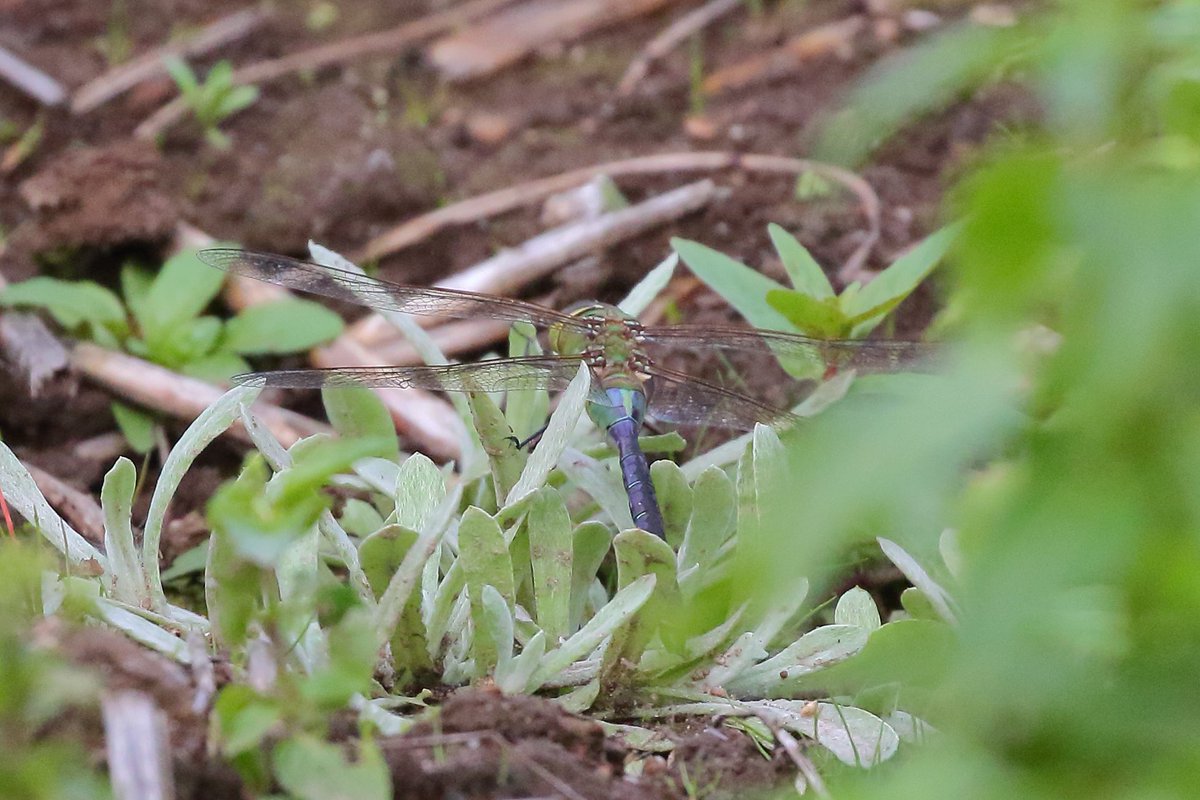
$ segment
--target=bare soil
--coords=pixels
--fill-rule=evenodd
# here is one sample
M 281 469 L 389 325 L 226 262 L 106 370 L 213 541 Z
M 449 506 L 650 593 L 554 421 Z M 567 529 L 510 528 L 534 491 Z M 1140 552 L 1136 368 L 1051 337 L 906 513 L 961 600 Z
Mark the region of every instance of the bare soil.
M 680 13 L 680 5 L 544 54 L 473 84 L 443 85 L 421 62 L 419 52 L 370 58 L 265 85 L 256 104 L 223 125 L 235 145 L 228 152 L 207 147 L 195 127 L 185 123 L 172 129 L 157 146 L 133 140 L 133 128 L 173 94 L 169 80 L 153 81 L 77 118 L 64 110 L 45 111 L 7 85 L 0 85 L 0 120 L 19 133 L 39 121 L 45 127 L 37 148 L 0 181 L 0 227 L 5 235 L 1 272 L 10 283 L 38 273 L 86 277 L 114 286 L 119 263 L 131 256 L 153 261 L 161 255 L 176 225 L 184 221 L 227 241 L 298 255 L 310 239 L 350 252 L 402 219 L 463 197 L 619 157 L 674 151 L 721 149 L 794 156 L 806 153 L 816 123 L 835 108 L 846 89 L 880 58 L 920 35 L 883 19 L 871 19 L 843 52 L 816 58 L 770 79 L 705 99 L 700 126 L 686 122 L 698 109 L 689 89 L 687 47 L 656 65 L 633 98 L 619 98 L 613 87 L 642 46 Z M 588 798 L 681 796 L 677 766 L 655 779 L 630 780 L 622 774 L 625 755 L 594 725 L 535 698 L 502 698 L 485 690 L 454 694 L 444 703 L 440 732 L 479 735 L 477 746 L 450 749 L 449 762 L 434 763 L 421 747 L 385 742 L 399 797 L 510 797 L 555 794 L 547 772 Z M 730 171 L 713 177 L 728 191 L 703 211 L 600 254 L 586 271 L 566 270 L 534 291 L 554 290 L 564 303 L 586 296 L 617 298 L 667 251 L 671 235 L 695 239 L 781 277 L 765 227 L 773 221 L 791 230 L 831 271 L 851 254 L 863 236 L 863 219 L 853 198 L 839 194 L 809 202 L 797 202 L 793 180 Z M 109 67 L 104 52 L 124 47 L 128 58 L 243 5 L 225 0 L 0 0 L 0 43 L 74 89 Z M 1019 125 L 1036 113 L 1022 93 L 1001 87 L 966 98 L 897 136 L 860 172 L 878 192 L 883 206 L 882 238 L 867 267 L 882 268 L 936 225 L 947 179 L 959 171 L 1000 127 Z M 0 428 L 22 455 L 84 490 L 95 491 L 103 470 L 75 452 L 87 438 L 112 430 L 107 394 L 77 381 L 47 402 L 6 386 Z M 202 73 L 217 57 L 241 65 L 423 16 L 440 3 L 341 0 L 339 17 L 327 30 L 312 31 L 305 24 L 306 5 L 287 4 L 253 36 L 194 63 Z M 707 72 L 742 62 L 817 24 L 865 13 L 870 4 L 854 0 L 767 3 L 761 16 L 739 13 L 714 26 L 703 35 L 702 59 Z M 541 230 L 535 210 L 441 232 L 380 264 L 382 277 L 402 282 L 433 282 Z M 681 741 L 672 764 L 683 763 L 698 782 L 741 790 L 779 778 L 779 764 L 761 758 L 751 743 L 731 730 L 705 730 Z M 95 638 L 74 638 L 65 649 L 110 678 L 179 697 L 178 668 L 133 646 Z M 168 546 L 173 557 L 199 536 L 194 514 L 239 458 L 236 449 L 220 446 L 193 472 L 173 510 L 178 540 Z M 167 710 L 179 727 L 180 767 L 188 763 L 198 789 L 192 796 L 237 797 L 239 790 L 227 773 L 197 769 L 204 729 L 185 709 Z M 918 335 L 937 308 L 936 288 L 922 288 L 899 309 L 896 335 Z M 723 301 L 699 290 L 678 298 L 686 322 L 732 318 Z M 693 179 L 671 175 L 622 180 L 620 186 L 635 200 Z M 156 663 L 143 671 L 120 668 L 132 648 Z M 966 3 L 938 3 L 947 16 L 963 13 Z

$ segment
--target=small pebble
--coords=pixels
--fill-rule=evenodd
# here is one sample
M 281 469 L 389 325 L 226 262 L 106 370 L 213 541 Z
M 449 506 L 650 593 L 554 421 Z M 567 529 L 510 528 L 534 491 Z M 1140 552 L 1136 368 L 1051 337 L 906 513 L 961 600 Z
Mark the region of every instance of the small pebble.
M 490 112 L 476 112 L 468 117 L 465 123 L 468 134 L 472 140 L 480 144 L 491 146 L 497 145 L 506 139 L 512 134 L 514 126 L 510 119 L 502 115 Z
M 692 139 L 703 141 L 710 141 L 716 138 L 719 132 L 716 124 L 711 118 L 698 115 L 693 115 L 685 118 L 683 124 L 684 131 Z

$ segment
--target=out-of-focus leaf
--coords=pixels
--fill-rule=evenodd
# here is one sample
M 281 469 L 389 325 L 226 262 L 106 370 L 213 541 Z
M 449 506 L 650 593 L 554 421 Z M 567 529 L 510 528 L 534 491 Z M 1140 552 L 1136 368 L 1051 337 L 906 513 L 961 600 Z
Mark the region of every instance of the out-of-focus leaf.
M 297 298 L 280 300 L 251 306 L 241 311 L 226 323 L 221 344 L 223 348 L 242 355 L 257 355 L 273 353 L 291 353 L 308 349 L 331 340 L 340 334 L 344 326 L 340 316 L 318 304 Z
M 369 437 L 389 441 L 388 453 L 384 458 L 399 459 L 399 446 L 392 418 L 380 399 L 371 391 L 357 387 L 322 389 L 322 400 L 328 417 L 335 430 L 344 438 Z
M 154 445 L 154 430 L 157 422 L 154 417 L 143 411 L 118 401 L 113 401 L 110 406 L 115 421 L 119 429 L 132 449 L 139 454 L 146 454 Z
M 325 742 L 309 736 L 294 736 L 278 744 L 273 751 L 274 772 L 280 783 L 297 800 L 387 800 L 392 797 L 392 786 L 388 768 L 377 746 L 369 739 L 360 740 L 358 758 L 353 763 L 347 759 L 342 745 Z
M 802 244 L 784 228 L 773 223 L 768 226 L 769 235 L 795 290 L 818 300 L 834 297 L 833 288 L 821 267 Z

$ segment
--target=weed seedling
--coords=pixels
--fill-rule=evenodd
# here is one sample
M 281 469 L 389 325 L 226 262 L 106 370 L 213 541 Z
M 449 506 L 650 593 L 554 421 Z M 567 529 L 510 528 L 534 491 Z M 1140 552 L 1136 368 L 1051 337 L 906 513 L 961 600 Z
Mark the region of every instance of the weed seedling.
M 202 128 L 206 139 L 214 147 L 224 151 L 232 145 L 228 135 L 219 130 L 219 126 L 224 120 L 254 103 L 259 97 L 258 87 L 247 85 L 239 85 L 234 82 L 232 65 L 224 60 L 214 65 L 202 83 L 185 61 L 178 58 L 171 58 L 166 61 L 166 68 L 178 87 L 191 112 Z

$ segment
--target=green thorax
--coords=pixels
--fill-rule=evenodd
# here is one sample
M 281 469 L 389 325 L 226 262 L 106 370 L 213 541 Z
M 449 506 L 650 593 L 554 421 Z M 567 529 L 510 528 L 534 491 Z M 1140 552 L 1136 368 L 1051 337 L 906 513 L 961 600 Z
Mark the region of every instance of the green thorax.
M 596 303 L 574 310 L 571 315 L 589 323 L 586 331 L 554 325 L 549 331 L 549 344 L 556 353 L 567 356 L 582 356 L 592 370 L 596 397 L 588 402 L 588 413 L 597 424 L 607 429 L 613 422 L 625 416 L 633 418 L 640 424 L 648 393 L 648 376 L 645 371 L 650 362 L 639 340 L 640 322 L 613 305 Z

